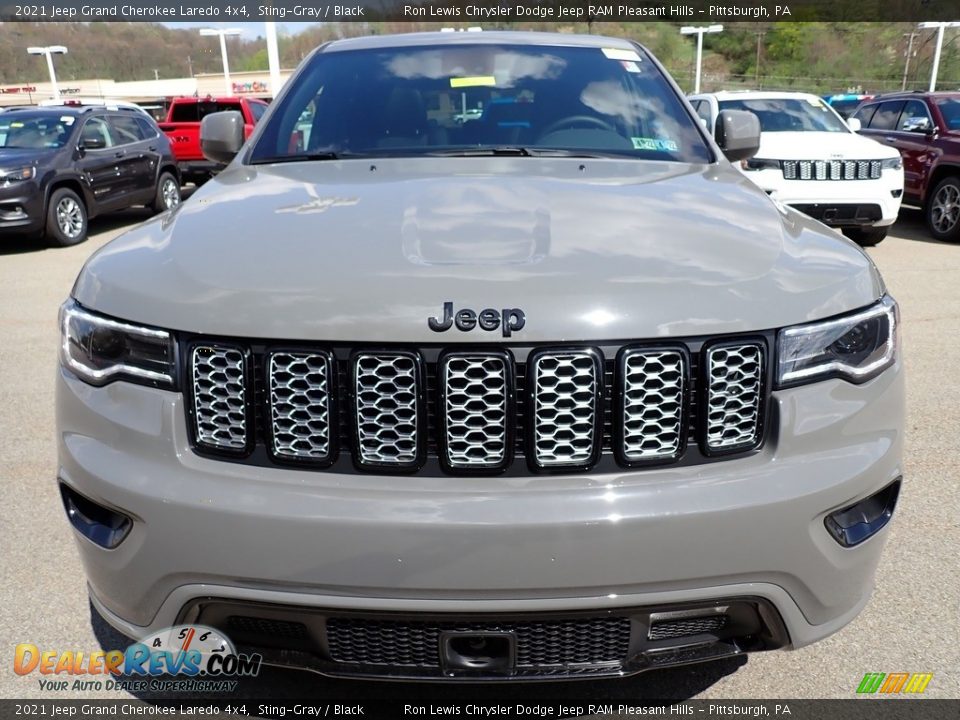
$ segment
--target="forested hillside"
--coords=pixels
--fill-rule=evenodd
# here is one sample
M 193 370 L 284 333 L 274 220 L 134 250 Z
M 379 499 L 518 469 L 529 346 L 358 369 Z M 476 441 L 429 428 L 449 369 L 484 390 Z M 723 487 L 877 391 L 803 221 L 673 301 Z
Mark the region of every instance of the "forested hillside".
M 934 31 L 919 31 L 910 23 L 792 23 L 727 23 L 723 33 L 705 36 L 704 89 L 744 86 L 789 87 L 823 92 L 857 88 L 870 92 L 899 89 L 902 85 L 911 31 L 914 39 L 906 81 L 907 88 L 925 88 L 929 78 L 935 38 Z M 174 29 L 155 23 L 8 23 L 0 25 L 0 83 L 13 83 L 45 80 L 47 71 L 41 58 L 26 55 L 28 45 L 65 44 L 70 54 L 56 58 L 58 77 L 63 79 L 100 78 L 127 80 L 180 77 L 222 71 L 217 38 L 202 37 L 194 30 Z M 483 25 L 487 28 L 538 29 L 596 33 L 632 37 L 653 50 L 687 90 L 693 82 L 694 39 L 679 34 L 678 23 L 591 23 L 571 24 L 504 23 Z M 281 31 L 280 46 L 282 66 L 293 67 L 318 43 L 332 38 L 369 33 L 400 32 L 416 29 L 437 29 L 436 23 L 327 23 L 294 35 Z M 229 38 L 229 59 L 233 70 L 263 70 L 268 66 L 264 39 Z M 939 74 L 939 89 L 960 89 L 960 30 L 947 30 Z

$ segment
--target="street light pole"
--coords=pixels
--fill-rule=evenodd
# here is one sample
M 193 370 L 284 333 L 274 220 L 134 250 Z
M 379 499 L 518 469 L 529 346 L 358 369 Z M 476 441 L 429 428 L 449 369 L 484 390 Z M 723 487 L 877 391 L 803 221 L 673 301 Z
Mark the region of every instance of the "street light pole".
M 45 55 L 52 88 L 52 95 L 54 100 L 60 100 L 61 96 L 59 90 L 56 78 L 54 65 L 52 57 L 53 54 L 66 54 L 68 51 L 65 46 L 34 46 L 26 48 L 29 55 Z
M 901 90 L 905 92 L 909 69 L 911 56 L 913 52 L 913 47 L 914 39 L 916 35 L 916 31 L 912 30 L 909 34 L 908 48 L 907 48 L 905 65 Z
M 231 95 L 233 94 L 229 69 L 226 41 L 226 36 L 237 36 L 242 34 L 241 29 L 217 29 L 203 28 L 198 32 L 203 36 L 219 36 L 225 84 L 226 95 Z
M 712 25 L 700 27 L 686 26 L 681 27 L 680 32 L 685 35 L 697 34 L 697 44 L 696 67 L 694 93 L 700 93 L 701 68 L 702 62 L 702 51 L 703 35 L 706 33 L 717 33 L 723 30 L 723 25 Z
M 937 37 L 929 87 L 930 92 L 935 91 L 944 35 L 944 30 L 948 27 L 960 27 L 960 22 L 924 22 L 919 24 L 919 29 L 938 29 Z

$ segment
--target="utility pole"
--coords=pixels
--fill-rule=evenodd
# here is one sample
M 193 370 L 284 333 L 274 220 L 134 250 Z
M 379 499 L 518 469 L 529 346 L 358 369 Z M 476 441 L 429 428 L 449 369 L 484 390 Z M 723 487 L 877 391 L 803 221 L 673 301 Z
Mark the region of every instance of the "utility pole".
M 706 33 L 717 33 L 723 31 L 723 25 L 697 26 L 684 26 L 680 28 L 680 32 L 685 35 L 696 34 L 697 38 L 696 71 L 694 93 L 700 93 L 701 68 L 702 62 L 702 51 L 703 35 Z
M 910 63 L 911 57 L 913 53 L 913 45 L 916 34 L 916 30 L 911 30 L 910 34 L 904 33 L 903 36 L 909 38 L 904 70 L 901 91 L 905 91 L 906 87 Z
M 960 27 L 960 21 L 955 22 L 923 22 L 918 25 L 918 29 L 935 29 L 938 31 L 929 87 L 929 92 L 934 92 L 936 88 L 937 77 L 940 61 L 943 42 L 944 30 L 948 28 Z
M 192 57 L 188 55 L 186 59 L 188 66 L 189 75 L 192 79 L 194 77 L 193 68 Z
M 758 90 L 760 83 L 760 72 L 761 54 L 762 40 L 767 30 L 760 30 L 756 32 L 757 37 L 756 60 L 755 67 L 756 65 L 756 74 L 755 81 Z

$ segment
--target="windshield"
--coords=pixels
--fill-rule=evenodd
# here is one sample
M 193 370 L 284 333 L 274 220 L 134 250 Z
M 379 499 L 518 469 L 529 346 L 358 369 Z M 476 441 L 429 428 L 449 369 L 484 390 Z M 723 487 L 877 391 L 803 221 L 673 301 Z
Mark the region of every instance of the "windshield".
M 62 147 L 68 142 L 75 118 L 71 116 L 62 116 L 47 114 L 29 114 L 21 112 L 0 114 L 0 148 L 19 149 L 54 149 Z
M 943 98 L 934 98 L 933 102 L 938 106 L 944 121 L 946 125 L 946 129 L 954 131 L 960 130 L 960 98 L 954 97 L 945 97 Z
M 251 153 L 251 162 L 282 162 L 305 157 L 478 154 L 523 150 L 516 154 L 567 153 L 706 163 L 713 157 L 678 96 L 647 55 L 631 50 L 525 45 L 459 44 L 412 48 L 390 48 L 318 53 L 295 79 Z
M 786 98 L 725 100 L 719 102 L 719 110 L 745 110 L 754 113 L 759 119 L 762 132 L 850 132 L 846 125 L 822 99 L 813 97 L 808 98 Z

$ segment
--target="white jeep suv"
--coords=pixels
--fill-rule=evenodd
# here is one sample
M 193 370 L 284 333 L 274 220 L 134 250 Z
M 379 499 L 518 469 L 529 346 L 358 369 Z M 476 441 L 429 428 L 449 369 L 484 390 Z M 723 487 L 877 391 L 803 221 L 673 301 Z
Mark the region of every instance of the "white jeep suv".
M 811 94 L 790 92 L 730 91 L 689 96 L 689 100 L 710 131 L 714 131 L 719 112 L 726 110 L 748 110 L 759 118 L 762 132 L 760 148 L 756 156 L 739 164 L 746 175 L 775 199 L 842 231 L 861 245 L 875 245 L 885 237 L 889 226 L 895 222 L 902 199 L 904 178 L 901 159 L 898 151 L 857 134 L 859 120 L 844 121 L 823 99 Z

